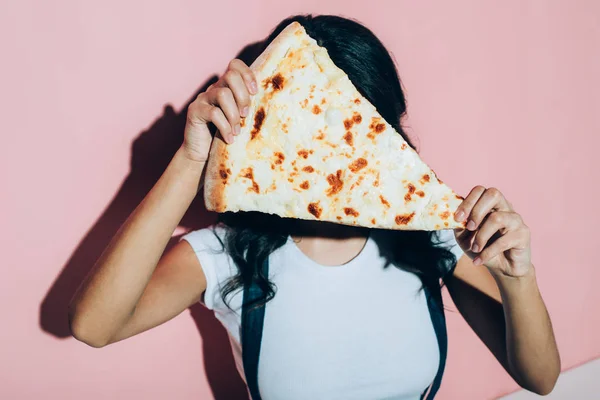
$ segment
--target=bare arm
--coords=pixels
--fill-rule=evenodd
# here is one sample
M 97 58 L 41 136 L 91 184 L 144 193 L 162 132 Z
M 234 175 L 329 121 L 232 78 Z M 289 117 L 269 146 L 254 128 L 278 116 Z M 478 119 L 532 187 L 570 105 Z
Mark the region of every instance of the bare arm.
M 446 284 L 456 306 L 467 322 L 505 369 L 520 386 L 539 394 L 546 394 L 550 392 L 560 371 L 560 361 L 550 319 L 537 286 L 534 273 L 523 278 L 507 278 L 500 276 L 495 277 L 484 267 L 476 267 L 467 256 L 463 256 L 456 267 L 453 277 Z
M 183 143 L 156 184 L 119 229 L 72 300 L 69 309 L 69 318 L 72 334 L 78 339 L 94 347 L 101 347 L 151 328 L 175 316 L 199 299 L 206 287 L 206 280 L 200 265 L 188 243 L 181 242 L 163 256 L 164 251 L 175 229 L 197 194 L 212 138 L 206 123 L 213 122 L 226 142 L 231 143 L 239 130 L 240 116 L 245 116 L 250 99 L 250 94 L 256 92 L 256 82 L 251 70 L 241 61 L 233 60 L 223 77 L 202 94 L 189 106 Z
M 498 190 L 476 187 L 463 202 L 456 214 L 462 210 L 463 218 L 468 219 L 467 229 L 456 232 L 458 242 L 466 255 L 460 259 L 452 277 L 447 283 L 449 291 L 460 312 L 472 328 L 516 382 L 526 389 L 539 394 L 547 394 L 552 391 L 561 369 L 560 358 L 550 319 L 537 285 L 535 270 L 530 257 L 530 232 L 522 219 Z
M 74 336 L 96 348 L 108 344 L 131 317 L 151 278 L 169 240 L 173 232 L 197 193 L 204 163 L 190 160 L 180 148 L 175 155 L 168 167 L 153 188 L 120 228 L 96 263 L 94 269 L 75 295 L 69 311 L 71 329 Z M 199 268 L 198 273 L 192 275 L 194 283 L 199 286 L 186 288 L 184 296 L 190 304 L 203 292 L 202 282 L 206 285 L 203 274 Z M 177 308 L 185 309 L 189 304 L 182 304 Z M 174 255 L 182 251 L 173 249 Z

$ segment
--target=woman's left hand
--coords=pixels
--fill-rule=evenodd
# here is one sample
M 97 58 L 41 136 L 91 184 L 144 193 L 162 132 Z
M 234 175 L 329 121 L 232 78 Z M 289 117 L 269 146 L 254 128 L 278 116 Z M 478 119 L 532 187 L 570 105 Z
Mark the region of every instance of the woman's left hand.
M 494 272 L 498 272 L 511 277 L 522 277 L 532 270 L 530 246 L 530 231 L 523 221 L 520 215 L 513 210 L 512 206 L 498 189 L 476 186 L 463 201 L 455 213 L 455 220 L 460 221 L 467 221 L 466 229 L 458 229 L 454 231 L 458 243 L 465 253 L 473 260 L 475 265 L 484 265 Z

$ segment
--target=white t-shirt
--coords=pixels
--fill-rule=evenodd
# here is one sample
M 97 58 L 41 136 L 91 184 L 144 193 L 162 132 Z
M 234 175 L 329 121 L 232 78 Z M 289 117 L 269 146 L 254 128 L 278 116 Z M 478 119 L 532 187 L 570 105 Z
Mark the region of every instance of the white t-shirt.
M 342 266 L 323 266 L 312 260 L 299 249 L 291 238 L 269 257 L 269 279 L 276 284 L 276 295 L 266 306 L 258 374 L 258 386 L 263 400 L 352 399 L 417 399 L 431 383 L 438 369 L 440 352 L 419 277 L 390 265 L 385 269 L 386 261 L 379 253 L 379 248 L 371 235 L 358 256 Z M 204 305 L 212 310 L 228 332 L 238 372 L 245 380 L 240 342 L 242 291 L 237 291 L 227 297 L 234 311 L 229 310 L 221 299 L 220 289 L 227 279 L 237 273 L 237 268 L 215 235 L 224 240 L 225 226 L 218 226 L 189 232 L 181 238 L 188 241 L 194 250 L 206 275 L 207 287 L 204 297 Z M 459 258 L 463 254 L 450 231 L 439 231 L 447 247 Z

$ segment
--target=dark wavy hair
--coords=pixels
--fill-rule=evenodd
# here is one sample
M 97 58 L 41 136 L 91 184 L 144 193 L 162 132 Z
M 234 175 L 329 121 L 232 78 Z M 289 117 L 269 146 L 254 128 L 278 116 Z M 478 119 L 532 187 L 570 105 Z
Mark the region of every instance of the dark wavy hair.
M 310 36 L 321 46 L 327 49 L 329 55 L 335 64 L 344 71 L 361 94 L 372 103 L 388 123 L 414 148 L 400 123 L 406 112 L 406 101 L 395 65 L 389 53 L 377 37 L 366 27 L 355 21 L 337 16 L 323 15 L 296 15 L 283 20 L 262 43 L 259 53 L 288 25 L 295 21 L 299 22 Z M 255 212 L 221 213 L 218 220 L 228 227 L 222 244 L 237 266 L 238 273 L 229 279 L 221 289 L 222 299 L 229 308 L 227 296 L 254 282 L 261 288 L 264 295 L 252 304 L 250 308 L 266 304 L 275 296 L 276 286 L 262 273 L 261 266 L 270 254 L 285 244 L 292 230 L 292 221 L 269 214 Z M 456 264 L 456 257 L 439 243 L 433 232 L 423 231 L 381 231 L 387 239 L 377 241 L 381 253 L 389 260 L 388 264 L 415 274 L 421 279 L 422 287 L 428 287 L 435 293 L 439 290 L 441 277 Z

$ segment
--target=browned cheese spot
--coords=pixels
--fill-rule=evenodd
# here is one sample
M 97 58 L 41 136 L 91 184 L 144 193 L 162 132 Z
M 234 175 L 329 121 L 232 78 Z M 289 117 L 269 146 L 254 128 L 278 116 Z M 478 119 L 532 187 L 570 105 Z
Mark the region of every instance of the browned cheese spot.
M 384 206 L 385 205 L 388 209 L 390 207 L 390 203 L 381 195 L 380 196 L 379 195 L 380 199 L 380 200 Z
M 402 143 L 401 148 L 401 150 L 404 150 L 408 147 L 406 143 Z
M 317 115 L 321 113 L 322 112 L 321 108 L 317 105 L 315 104 L 313 107 L 312 112 Z
M 240 120 L 240 127 L 245 127 L 245 123 L 246 117 L 241 117 Z
M 290 178 L 288 178 L 288 181 L 291 183 L 295 182 L 294 181 L 294 179 Z
M 448 222 L 444 222 L 444 226 L 447 227 L 449 226 L 449 223 Z
M 450 212 L 448 211 L 446 211 L 439 214 L 439 216 L 443 219 L 445 220 L 449 218 L 450 216 Z
M 426 182 L 430 182 L 430 176 L 428 174 L 424 174 L 422 178 L 423 181 Z
M 252 187 L 247 190 L 249 191 L 254 191 L 255 193 L 259 193 L 259 186 L 255 181 L 253 175 L 253 171 L 252 167 L 249 167 L 242 171 L 242 177 L 249 179 L 252 181 Z
M 323 131 L 319 130 L 319 132 L 318 130 L 319 134 L 316 138 L 317 140 L 321 140 L 325 138 L 325 135 Z
M 418 196 L 423 198 L 424 196 L 425 198 L 425 193 L 422 191 L 417 191 L 416 193 Z
M 311 166 L 306 166 L 301 169 L 305 172 L 311 173 L 314 172 L 314 168 Z
M 287 57 L 289 58 L 293 58 L 294 54 L 294 53 L 295 52 L 291 51 L 289 52 Z
M 227 171 L 224 169 L 220 169 L 219 172 L 221 179 L 225 180 L 226 181 L 228 177 Z
M 359 124 L 362 122 L 362 117 L 359 113 L 355 112 L 353 115 L 352 120 L 353 118 L 354 123 Z
M 357 104 L 357 105 L 361 103 L 360 99 L 359 98 L 355 98 L 357 99 L 354 99 L 354 103 Z
M 376 117 L 372 117 L 371 122 L 369 126 L 369 129 L 374 130 L 375 126 L 379 123 L 380 119 L 381 118 Z
M 380 133 L 384 131 L 385 129 L 385 124 L 381 123 L 375 126 L 375 131 L 376 133 Z
M 305 159 L 307 159 L 309 154 L 309 152 L 308 151 L 303 149 L 303 150 L 298 151 L 298 153 L 297 154 Z
M 356 187 L 360 185 L 364 179 L 364 176 L 361 175 L 356 182 L 352 184 L 350 189 L 352 190 Z
M 359 213 L 355 210 L 352 208 L 347 207 L 345 208 L 344 209 L 344 213 L 348 216 L 358 217 L 359 215 Z
M 340 216 L 336 216 L 337 221 L 338 220 L 342 220 L 342 217 Z
M 343 138 L 349 146 L 353 146 L 353 137 L 352 133 L 353 132 L 347 131 Z
M 380 178 L 380 174 L 381 173 L 377 172 L 377 175 L 375 180 L 373 184 L 376 188 L 377 187 L 379 186 Z
M 282 89 L 284 84 L 284 77 L 280 74 L 282 73 L 277 73 L 277 74 L 273 76 L 268 78 L 264 81 L 263 86 L 266 90 L 270 84 L 271 85 L 273 89 L 273 91 L 277 91 Z
M 358 159 L 354 161 L 349 165 L 349 169 L 354 173 L 355 173 L 367 166 L 368 163 L 366 159 L 362 158 L 358 158 Z
M 275 164 L 280 165 L 282 164 L 285 159 L 285 157 L 283 153 L 279 152 L 275 152 L 274 154 L 276 158 L 275 163 Z
M 372 224 L 376 224 L 376 219 L 374 218 L 371 220 Z
M 337 170 L 335 175 L 333 174 L 328 175 L 327 180 L 330 186 L 330 187 L 327 192 L 327 195 L 330 196 L 335 194 L 341 191 L 343 187 L 343 182 L 341 178 L 342 176 L 342 170 Z
M 410 214 L 397 215 L 395 218 L 395 221 L 397 225 L 406 225 L 411 221 L 415 214 L 414 212 Z
M 307 190 L 305 189 L 309 189 L 310 185 L 308 181 L 305 181 L 300 184 L 300 186 L 301 188 Z
M 412 183 L 409 183 L 408 186 L 408 194 L 413 194 L 415 192 L 416 188 Z
M 317 218 L 317 219 L 320 218 L 321 212 L 322 214 L 322 209 L 319 205 L 318 202 L 316 203 L 309 203 L 308 208 L 308 212 Z
M 308 99 L 304 99 L 304 100 L 300 102 L 301 106 L 304 108 L 306 108 L 308 104 L 309 100 Z
M 344 126 L 346 130 L 348 130 L 352 127 L 354 123 L 353 119 L 349 119 L 351 118 L 344 120 Z
M 321 103 L 322 105 L 326 104 L 326 99 L 324 98 L 322 98 Z
M 286 123 L 283 123 L 282 126 L 282 130 L 286 133 L 288 133 L 288 129 L 287 129 L 288 127 Z
M 253 129 L 251 132 L 251 140 L 255 139 L 256 137 L 259 133 L 265 118 L 265 111 L 263 107 L 261 107 L 256 113 L 254 118 L 254 122 Z

